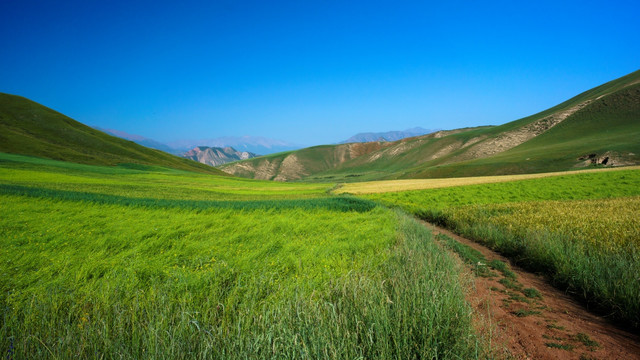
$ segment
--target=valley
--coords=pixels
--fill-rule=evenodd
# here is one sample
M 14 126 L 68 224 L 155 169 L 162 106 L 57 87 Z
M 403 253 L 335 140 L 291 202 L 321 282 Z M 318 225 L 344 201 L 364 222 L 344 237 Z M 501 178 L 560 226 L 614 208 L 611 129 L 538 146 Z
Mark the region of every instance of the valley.
M 640 142 L 640 71 L 588 91 L 542 113 L 502 125 L 443 130 L 395 141 L 358 142 L 319 146 L 258 157 L 229 148 L 197 147 L 192 161 L 105 134 L 28 99 L 6 94 L 0 95 L 0 309 L 0 356 L 9 359 L 88 358 L 244 359 L 249 358 L 412 358 L 479 359 L 542 358 L 608 359 L 637 357 L 639 327 L 640 267 Z M 215 167 L 199 163 L 214 156 L 241 159 Z
M 415 1 L 0 1 L 0 360 L 640 360 L 640 46 L 640 1 L 445 2 Z

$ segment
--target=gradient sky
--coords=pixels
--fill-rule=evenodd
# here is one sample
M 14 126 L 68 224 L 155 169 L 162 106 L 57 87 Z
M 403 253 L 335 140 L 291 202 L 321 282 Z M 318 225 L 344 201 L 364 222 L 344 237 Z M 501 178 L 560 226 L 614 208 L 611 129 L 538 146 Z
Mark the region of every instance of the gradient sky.
M 86 124 L 115 129 L 164 141 L 249 135 L 269 137 L 306 145 L 338 142 L 358 132 L 400 130 L 417 126 L 446 129 L 507 122 L 544 110 L 586 90 L 640 68 L 640 1 L 457 1 L 437 2 L 367 1 L 66 1 L 7 0 L 0 2 L 0 91 L 30 98 Z

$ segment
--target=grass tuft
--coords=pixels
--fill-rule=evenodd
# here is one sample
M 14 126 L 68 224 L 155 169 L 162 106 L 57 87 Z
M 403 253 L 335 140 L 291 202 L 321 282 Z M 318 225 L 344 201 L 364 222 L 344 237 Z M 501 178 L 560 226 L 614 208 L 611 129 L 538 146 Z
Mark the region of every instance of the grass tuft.
M 551 342 L 547 342 L 549 343 L 545 343 L 545 344 L 547 347 L 560 349 L 568 351 L 572 351 L 575 347 L 574 345 L 570 344 L 563 344 Z
M 537 289 L 533 288 L 526 288 L 522 290 L 522 292 L 525 296 L 529 298 L 540 299 L 542 298 L 542 294 Z
M 576 340 L 580 342 L 586 346 L 592 351 L 596 348 L 600 347 L 600 344 L 592 339 L 587 334 L 583 333 L 579 333 L 575 335 Z
M 538 315 L 542 313 L 540 311 L 523 309 L 519 309 L 514 311 L 511 313 L 515 315 L 518 317 L 525 317 L 533 315 Z

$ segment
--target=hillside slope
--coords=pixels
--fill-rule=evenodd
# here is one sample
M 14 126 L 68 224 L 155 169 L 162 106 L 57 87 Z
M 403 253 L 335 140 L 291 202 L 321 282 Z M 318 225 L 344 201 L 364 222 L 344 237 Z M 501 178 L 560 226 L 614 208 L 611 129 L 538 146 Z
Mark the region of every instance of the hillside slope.
M 339 145 L 310 148 L 293 152 L 277 154 L 268 158 L 256 158 L 219 167 L 228 173 L 245 177 L 280 180 L 335 181 L 343 182 L 384 179 L 454 177 L 559 171 L 596 165 L 613 166 L 640 164 L 640 80 L 640 70 L 585 92 L 552 108 L 531 116 L 501 125 L 443 131 L 398 141 L 370 146 L 368 151 L 344 159 L 334 155 L 345 151 Z
M 409 178 L 439 177 L 530 173 L 567 170 L 595 165 L 615 166 L 634 165 L 640 164 L 640 70 L 633 73 L 583 93 L 553 108 L 538 114 L 494 128 L 488 138 L 469 151 L 460 152 L 431 166 L 425 166 L 405 173 L 402 177 Z M 490 152 L 489 156 L 482 156 L 481 149 L 485 149 Z M 496 151 L 499 146 L 512 142 L 510 146 L 506 146 Z M 523 137 L 527 137 L 524 141 L 520 141 Z
M 345 162 L 382 149 L 394 143 L 382 142 L 370 142 L 368 143 L 354 143 L 335 145 L 324 145 L 301 149 L 301 150 L 279 153 L 223 165 L 218 168 L 229 173 L 238 176 L 257 179 L 283 181 L 297 180 L 332 169 Z
M 23 97 L 0 93 L 0 152 L 19 154 L 86 164 L 107 165 L 113 165 L 131 163 L 167 167 L 177 169 L 223 175 L 224 173 L 209 166 L 141 146 L 133 142 L 109 135 L 80 123 L 62 114 Z

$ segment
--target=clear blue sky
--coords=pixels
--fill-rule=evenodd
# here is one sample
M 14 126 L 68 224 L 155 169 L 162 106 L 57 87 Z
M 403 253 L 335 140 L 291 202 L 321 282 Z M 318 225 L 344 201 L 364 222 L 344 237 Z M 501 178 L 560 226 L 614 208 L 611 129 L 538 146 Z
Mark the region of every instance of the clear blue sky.
M 640 69 L 640 1 L 443 1 L 437 2 L 367 1 L 201 1 L 47 1 L 7 0 L 0 2 L 0 91 L 28 97 L 86 124 L 121 130 L 162 141 L 248 135 L 270 137 L 307 145 L 336 142 L 362 131 L 400 130 L 412 127 L 449 128 L 504 123 L 541 111 L 590 88 Z

